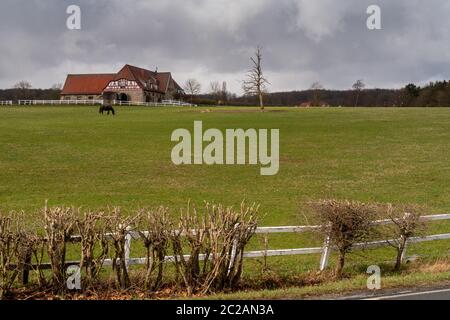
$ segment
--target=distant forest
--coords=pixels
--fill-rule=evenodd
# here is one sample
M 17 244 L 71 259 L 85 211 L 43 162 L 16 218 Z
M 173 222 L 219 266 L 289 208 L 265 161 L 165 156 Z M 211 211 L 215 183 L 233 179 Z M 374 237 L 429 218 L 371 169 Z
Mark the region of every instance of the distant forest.
M 60 89 L 25 89 L 15 88 L 13 89 L 0 89 L 0 101 L 5 100 L 11 100 L 15 102 L 19 100 L 60 100 Z
M 379 89 L 347 90 L 342 91 L 334 90 L 324 90 L 326 89 L 268 93 L 265 96 L 265 104 L 271 106 L 337 106 L 382 107 L 450 107 L 450 81 L 440 81 L 431 83 L 421 88 L 413 84 L 410 84 L 401 89 Z M 258 105 L 258 97 L 248 96 L 237 97 L 229 94 L 228 101 L 222 103 L 228 105 Z M 214 99 L 214 95 L 202 95 L 193 100 L 199 104 L 215 104 L 218 99 Z
M 380 89 L 346 90 L 342 91 L 325 89 L 285 92 L 281 92 L 269 93 L 265 95 L 265 104 L 269 106 L 347 106 L 374 107 L 450 107 L 450 81 L 439 81 L 420 88 L 412 83 L 401 89 Z M 11 89 L 6 89 L 0 90 L 0 100 L 59 100 L 60 88 L 44 89 L 33 89 L 28 84 Z M 192 97 L 192 102 L 203 105 L 215 105 L 219 104 L 228 105 L 244 105 L 253 106 L 258 104 L 257 98 L 252 96 L 237 96 L 229 93 L 223 94 L 218 95 L 216 94 L 205 94 Z M 191 101 L 191 97 L 186 97 L 185 100 Z

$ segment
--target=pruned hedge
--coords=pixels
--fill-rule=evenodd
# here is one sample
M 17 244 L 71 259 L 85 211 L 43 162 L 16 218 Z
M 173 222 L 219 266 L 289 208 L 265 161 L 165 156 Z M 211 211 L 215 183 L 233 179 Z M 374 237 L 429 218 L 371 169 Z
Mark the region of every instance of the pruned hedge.
M 242 271 L 244 249 L 255 232 L 258 221 L 258 206 L 242 204 L 239 209 L 207 203 L 200 208 L 190 205 L 175 219 L 168 208 L 140 209 L 130 214 L 122 214 L 119 208 L 111 208 L 101 211 L 95 211 L 66 207 L 45 207 L 37 226 L 33 228 L 25 227 L 25 214 L 10 213 L 6 214 L 0 213 L 0 299 L 8 297 L 14 287 L 22 286 L 31 271 L 37 290 L 50 290 L 55 294 L 65 294 L 68 290 L 67 283 L 69 279 L 67 253 L 69 244 L 77 245 L 79 249 L 79 265 L 82 276 L 82 290 L 87 290 L 99 285 L 103 280 L 101 276 L 101 270 L 109 270 L 103 265 L 106 259 L 111 259 L 116 289 L 126 289 L 143 283 L 132 283 L 126 260 L 126 240 L 133 232 L 142 242 L 146 252 L 145 280 L 141 289 L 153 293 L 164 286 L 166 258 L 169 251 L 175 255 L 175 276 L 178 287 L 183 289 L 188 294 L 207 293 L 230 289 L 237 285 L 241 277 Z M 44 264 L 50 264 L 50 272 L 43 271 Z

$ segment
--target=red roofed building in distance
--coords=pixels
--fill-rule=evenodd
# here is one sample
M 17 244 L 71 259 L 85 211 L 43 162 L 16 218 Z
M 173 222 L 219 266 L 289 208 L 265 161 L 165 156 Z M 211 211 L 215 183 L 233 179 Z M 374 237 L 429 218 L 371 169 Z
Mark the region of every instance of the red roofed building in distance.
M 67 78 L 61 93 L 61 100 L 100 100 L 111 101 L 115 100 L 125 102 L 159 102 L 163 100 L 175 99 L 184 94 L 183 90 L 173 78 L 170 72 L 165 72 L 151 71 L 126 64 L 117 74 L 69 74 Z

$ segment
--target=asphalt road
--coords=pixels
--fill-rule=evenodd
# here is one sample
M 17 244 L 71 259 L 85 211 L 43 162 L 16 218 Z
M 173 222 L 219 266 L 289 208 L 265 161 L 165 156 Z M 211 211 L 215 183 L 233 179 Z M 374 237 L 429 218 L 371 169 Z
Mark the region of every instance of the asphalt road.
M 446 282 L 438 286 L 417 288 L 389 289 L 373 292 L 365 291 L 355 292 L 355 293 L 342 296 L 336 295 L 323 296 L 322 299 L 329 300 L 450 300 L 450 282 Z
M 437 290 L 432 290 L 412 292 L 413 291 L 407 292 L 401 292 L 384 296 L 380 296 L 369 298 L 363 300 L 450 300 L 450 289 L 435 289 Z

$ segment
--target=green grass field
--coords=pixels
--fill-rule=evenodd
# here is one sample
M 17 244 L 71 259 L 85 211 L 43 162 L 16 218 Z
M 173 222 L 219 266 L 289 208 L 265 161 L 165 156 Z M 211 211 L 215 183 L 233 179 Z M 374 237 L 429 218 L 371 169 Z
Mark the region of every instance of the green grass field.
M 0 204 L 5 209 L 36 209 L 42 206 L 45 199 L 50 199 L 51 204 L 81 205 L 94 208 L 109 205 L 118 205 L 129 208 L 162 204 L 182 206 L 190 199 L 197 202 L 208 200 L 236 204 L 244 199 L 261 203 L 263 212 L 267 212 L 264 224 L 275 225 L 296 223 L 299 203 L 305 200 L 329 197 L 348 198 L 360 200 L 406 202 L 425 204 L 437 212 L 450 210 L 450 109 L 280 109 L 262 114 L 249 109 L 214 109 L 212 113 L 202 113 L 200 109 L 165 109 L 121 108 L 115 118 L 98 115 L 93 107 L 0 108 Z M 203 120 L 205 127 L 224 128 L 280 128 L 280 173 L 273 177 L 261 177 L 258 166 L 176 166 L 171 163 L 170 152 L 174 144 L 170 140 L 171 132 L 177 128 L 192 128 L 194 120 Z
M 4 211 L 25 209 L 31 221 L 39 219 L 36 212 L 48 198 L 50 205 L 68 205 L 98 208 L 109 206 L 119 206 L 126 209 L 164 205 L 174 208 L 184 207 L 189 199 L 198 204 L 205 200 L 238 206 L 242 200 L 260 203 L 264 216 L 262 224 L 267 226 L 305 224 L 307 219 L 301 213 L 301 204 L 306 201 L 323 198 L 346 198 L 364 201 L 415 203 L 426 205 L 431 213 L 450 213 L 450 109 L 317 108 L 313 109 L 273 108 L 262 114 L 253 108 L 212 108 L 210 113 L 201 108 L 174 109 L 119 107 L 117 117 L 99 116 L 95 107 L 1 107 L 0 112 L 0 206 Z M 178 128 L 192 129 L 194 120 L 203 120 L 204 128 L 280 128 L 280 170 L 277 176 L 260 176 L 259 166 L 174 166 L 169 155 L 174 144 L 170 140 L 172 131 Z M 274 269 L 284 274 L 293 274 L 317 268 L 318 256 L 269 258 Z M 321 243 L 309 235 L 284 235 L 271 236 L 270 248 L 284 248 L 317 245 Z M 432 256 L 447 254 L 450 241 L 441 241 L 414 246 L 409 252 Z M 352 261 L 359 261 L 364 265 L 394 258 L 392 249 L 371 250 L 364 258 L 358 253 L 352 254 Z M 433 227 L 433 232 L 450 232 L 450 224 L 441 222 Z M 249 265 L 250 271 L 258 268 L 259 262 L 253 260 Z M 258 238 L 250 247 L 258 247 L 261 243 Z

